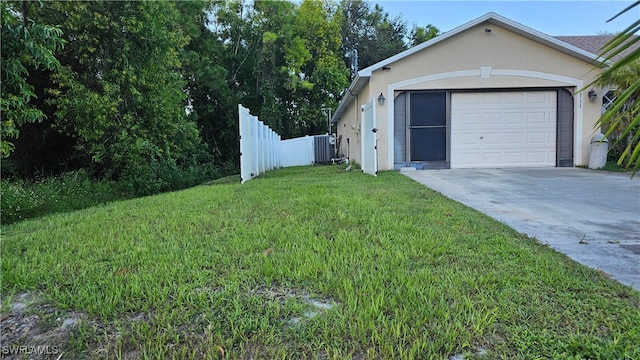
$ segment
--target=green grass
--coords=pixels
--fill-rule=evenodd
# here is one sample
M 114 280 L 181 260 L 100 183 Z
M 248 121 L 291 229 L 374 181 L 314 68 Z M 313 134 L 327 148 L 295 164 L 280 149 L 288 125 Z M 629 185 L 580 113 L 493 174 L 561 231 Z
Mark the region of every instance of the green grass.
M 395 172 L 383 172 L 376 178 L 334 166 L 279 169 L 241 185 L 236 181 L 125 201 L 71 213 L 54 215 L 2 227 L 2 278 L 3 312 L 11 296 L 32 291 L 61 312 L 84 312 L 88 317 L 63 346 L 66 358 L 121 358 L 133 353 L 141 358 L 284 359 L 441 359 L 464 352 L 473 357 L 521 359 L 552 358 L 640 359 L 640 294 L 475 211 L 434 192 Z
M 616 172 L 620 172 L 624 173 L 627 172 L 631 173 L 631 170 L 627 170 L 624 166 L 618 165 L 616 160 L 608 160 L 605 165 L 606 166 L 599 168 L 593 170 L 595 170 L 599 171 Z M 588 169 L 588 165 L 578 165 L 580 166 L 575 166 L 581 168 Z
M 626 172 L 625 167 L 618 164 L 616 160 L 611 160 L 607 161 L 604 167 L 599 170 L 602 170 L 612 172 Z

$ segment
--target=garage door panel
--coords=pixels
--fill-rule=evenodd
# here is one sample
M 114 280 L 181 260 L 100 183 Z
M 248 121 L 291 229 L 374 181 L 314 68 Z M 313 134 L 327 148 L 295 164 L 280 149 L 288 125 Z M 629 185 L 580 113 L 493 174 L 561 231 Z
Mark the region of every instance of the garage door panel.
M 468 114 L 461 113 L 460 115 L 462 126 L 463 127 L 470 127 L 474 128 L 482 124 L 482 120 L 481 115 L 476 113 Z
M 524 139 L 525 137 L 523 132 L 509 132 L 504 134 L 504 140 L 505 144 L 520 145 L 526 144 L 525 143 Z
M 478 167 L 539 166 L 555 166 L 556 126 L 556 92 L 550 91 L 528 92 L 515 92 L 469 93 L 453 93 L 451 100 L 451 168 Z
M 469 132 L 465 132 L 461 131 L 459 135 L 460 138 L 463 143 L 463 145 L 461 145 L 461 149 L 468 148 L 476 148 L 480 143 L 480 138 L 477 133 Z
M 485 163 L 501 163 L 503 158 L 503 154 L 500 152 L 495 152 L 487 151 L 483 153 L 482 160 Z
M 514 92 L 512 93 L 503 93 L 504 95 L 504 102 L 507 104 L 517 104 L 521 105 L 525 102 L 525 98 L 523 93 L 518 92 Z
M 503 141 L 502 137 L 502 133 L 496 132 L 497 133 L 492 133 L 484 132 L 481 141 L 482 143 L 488 145 L 486 146 L 496 145 L 500 145 Z
M 547 133 L 543 132 L 528 132 L 527 135 L 527 143 L 530 145 L 542 144 L 543 145 L 547 144 L 549 142 L 548 139 Z
M 487 113 L 483 114 L 482 119 L 483 123 L 488 126 L 493 125 L 499 125 L 503 123 L 503 121 L 504 115 L 500 113 Z
M 524 153 L 520 151 L 521 152 L 505 152 L 505 162 L 510 163 L 523 163 L 525 159 L 524 158 Z
M 527 154 L 527 162 L 533 164 L 543 164 L 546 162 L 547 158 L 547 153 L 543 151 L 540 152 L 530 151 Z
M 526 94 L 527 104 L 533 105 L 536 104 L 544 105 L 548 103 L 549 101 L 549 94 L 551 93 L 545 92 L 527 92 L 523 94 Z
M 530 112 L 528 113 L 527 114 L 527 125 L 533 126 L 540 125 L 548 125 L 549 121 L 549 118 L 545 112 Z
M 525 114 L 521 112 L 509 112 L 505 114 L 505 124 L 510 125 L 521 125 L 525 124 Z
M 476 163 L 480 162 L 480 154 L 476 152 L 470 151 L 461 151 L 459 155 L 460 162 L 467 163 Z
M 491 104 L 499 104 L 502 102 L 501 95 L 498 93 L 480 93 L 480 96 L 476 98 L 480 102 L 478 103 Z
M 469 93 L 464 97 L 459 100 L 459 104 L 461 108 L 469 107 L 467 106 L 472 104 L 471 108 L 475 108 L 474 104 L 475 105 L 481 103 L 480 98 L 481 94 L 479 93 Z

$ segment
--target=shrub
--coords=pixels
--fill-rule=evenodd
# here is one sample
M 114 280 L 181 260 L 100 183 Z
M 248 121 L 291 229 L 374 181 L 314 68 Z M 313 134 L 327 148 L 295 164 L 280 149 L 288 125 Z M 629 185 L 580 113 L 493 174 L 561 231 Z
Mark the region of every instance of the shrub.
M 10 181 L 2 179 L 0 193 L 0 223 L 7 224 L 51 213 L 70 211 L 81 209 L 120 199 L 132 197 L 132 194 L 122 190 L 117 182 L 111 181 L 105 181 L 91 180 L 85 171 L 81 170 L 63 174 L 59 177 L 52 177 L 33 182 L 21 180 Z
M 140 196 L 144 196 L 169 191 L 179 190 L 198 185 L 209 180 L 221 177 L 223 174 L 219 169 L 212 165 L 189 166 L 183 167 L 178 166 L 175 162 L 164 160 L 154 160 L 144 164 L 139 164 L 134 168 L 126 168 L 119 181 L 121 187 L 126 192 Z
M 23 181 L 10 182 L 4 179 L 0 183 L 0 222 L 4 224 L 11 223 L 27 218 L 36 216 L 40 207 L 45 203 L 45 195 L 40 193 Z
M 126 170 L 118 181 L 91 179 L 86 171 L 82 170 L 66 173 L 58 177 L 52 177 L 32 182 L 21 180 L 2 180 L 0 192 L 0 224 L 7 224 L 52 213 L 72 211 L 86 208 L 117 200 L 149 195 L 188 188 L 220 177 L 234 171 L 230 167 L 225 170 L 220 170 L 212 164 L 196 166 L 189 166 L 182 168 L 172 162 L 153 161 L 136 168 Z

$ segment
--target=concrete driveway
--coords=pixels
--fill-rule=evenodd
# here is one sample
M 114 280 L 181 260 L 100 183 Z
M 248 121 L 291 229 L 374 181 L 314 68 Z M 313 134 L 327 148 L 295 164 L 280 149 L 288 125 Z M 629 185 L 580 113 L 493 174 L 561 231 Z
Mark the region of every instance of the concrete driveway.
M 520 232 L 535 238 L 587 266 L 602 270 L 620 282 L 640 290 L 640 173 L 631 180 L 629 175 L 576 168 L 513 168 L 509 169 L 463 169 L 402 172 L 407 176 L 446 196 L 484 213 Z

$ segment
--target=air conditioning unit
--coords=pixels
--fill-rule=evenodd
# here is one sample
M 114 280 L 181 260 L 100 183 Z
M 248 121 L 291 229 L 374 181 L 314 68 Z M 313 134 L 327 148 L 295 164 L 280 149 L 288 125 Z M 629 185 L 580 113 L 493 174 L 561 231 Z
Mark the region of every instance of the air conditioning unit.
M 314 137 L 314 163 L 319 164 L 327 164 L 331 162 L 332 155 L 332 135 L 319 135 Z M 333 143 L 335 143 L 334 139 Z

